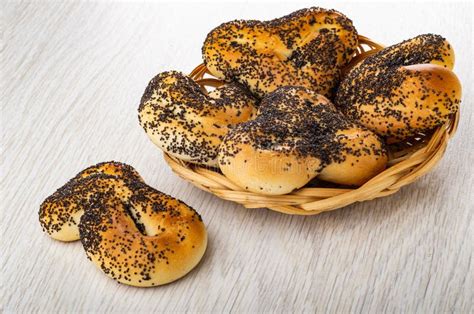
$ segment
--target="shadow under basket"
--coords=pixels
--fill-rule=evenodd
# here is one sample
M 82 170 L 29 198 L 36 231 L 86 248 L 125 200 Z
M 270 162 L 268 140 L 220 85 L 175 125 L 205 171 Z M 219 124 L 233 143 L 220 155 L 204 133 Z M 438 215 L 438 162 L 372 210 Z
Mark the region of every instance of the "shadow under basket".
M 244 190 L 230 181 L 217 169 L 197 165 L 177 159 L 165 153 L 164 156 L 165 160 L 175 173 L 199 188 L 215 195 L 220 198 L 241 204 L 247 208 L 266 208 L 286 214 L 307 215 L 313 215 L 343 207 L 354 203 L 387 196 L 397 192 L 400 188 L 413 182 L 433 169 L 441 159 L 445 151 L 449 140 L 455 133 L 459 119 L 459 110 L 448 123 L 440 126 L 427 134 L 420 134 L 396 145 L 388 145 L 389 155 L 389 161 L 386 169 L 363 185 L 356 188 L 311 183 L 302 188 L 285 195 L 262 195 Z M 359 45 L 352 60 L 343 72 L 346 73 L 359 62 L 383 48 L 384 47 L 363 36 L 359 36 Z M 194 69 L 190 75 L 204 90 L 208 87 L 218 87 L 224 83 L 220 80 L 212 77 L 205 65 L 201 64 Z

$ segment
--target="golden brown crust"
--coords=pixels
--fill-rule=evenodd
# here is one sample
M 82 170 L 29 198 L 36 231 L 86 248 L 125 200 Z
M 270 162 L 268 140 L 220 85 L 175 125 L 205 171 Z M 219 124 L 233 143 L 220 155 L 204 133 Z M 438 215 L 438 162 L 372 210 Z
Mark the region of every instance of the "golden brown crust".
M 384 169 L 387 159 L 384 145 L 376 135 L 348 120 L 336 110 L 327 98 L 303 87 L 288 86 L 280 88 L 263 98 L 255 119 L 238 125 L 230 131 L 224 139 L 219 151 L 219 165 L 222 172 L 231 180 L 246 190 L 263 194 L 285 194 L 303 186 L 319 174 L 326 180 L 342 184 L 355 185 L 364 183 L 367 179 Z
M 243 133 L 244 131 L 240 129 L 228 133 L 232 135 L 225 139 L 221 146 L 219 155 L 220 169 L 227 178 L 245 190 L 260 194 L 273 195 L 286 194 L 305 185 L 319 173 L 321 166 L 321 160 L 312 156 L 300 156 L 296 152 L 280 147 L 269 147 L 266 149 L 260 149 L 256 147 L 258 141 L 251 135 Z
M 177 71 L 172 71 L 159 74 L 151 80 L 142 98 L 139 108 L 139 122 L 151 140 L 165 152 L 182 160 L 205 165 L 215 166 L 218 146 L 230 126 L 250 119 L 254 113 L 256 100 L 240 85 L 233 83 L 222 86 L 207 94 L 202 91 L 199 85 L 190 78 Z
M 318 179 L 343 185 L 356 186 L 362 185 L 385 169 L 388 161 L 388 157 L 384 148 L 384 144 L 376 134 L 357 125 L 349 126 L 336 133 L 336 137 L 341 147 L 341 158 L 336 162 L 331 163 L 324 167 L 318 177 Z
M 152 188 L 144 183 L 136 170 L 127 165 L 114 162 L 107 162 L 90 167 L 80 173 L 43 202 L 39 213 L 41 225 L 50 236 L 61 241 L 72 241 L 80 238 L 88 257 L 109 276 L 122 283 L 145 287 L 168 283 L 185 275 L 196 265 L 203 256 L 207 243 L 207 235 L 205 227 L 198 213 L 184 203 Z
M 455 74 L 451 70 L 454 63 L 454 53 L 449 43 L 443 37 L 436 35 L 428 34 L 419 36 L 387 48 L 366 59 L 350 71 L 339 87 L 336 97 L 336 104 L 345 114 L 382 136 L 390 137 L 392 141 L 401 141 L 420 132 L 424 132 L 444 123 L 458 110 L 461 96 L 461 85 Z
M 306 87 L 326 96 L 330 96 L 339 80 L 340 70 L 350 61 L 358 43 L 357 33 L 350 20 L 338 11 L 312 7 L 308 9 L 303 9 L 281 18 L 265 22 L 239 20 L 225 23 L 216 28 L 209 33 L 203 45 L 203 59 L 210 72 L 217 77 L 228 81 L 235 80 L 246 86 L 254 93 L 262 97 L 266 94 L 275 90 L 279 87 L 293 85 Z

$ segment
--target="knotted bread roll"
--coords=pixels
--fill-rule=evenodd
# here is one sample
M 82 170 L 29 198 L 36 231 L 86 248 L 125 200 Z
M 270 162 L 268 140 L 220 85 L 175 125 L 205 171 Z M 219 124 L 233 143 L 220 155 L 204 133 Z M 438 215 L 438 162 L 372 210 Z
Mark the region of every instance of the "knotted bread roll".
M 207 244 L 207 232 L 200 216 L 196 211 L 182 202 L 156 190 L 145 184 L 135 170 L 130 166 L 114 162 L 109 162 L 96 165 L 84 170 L 57 191 L 43 203 L 40 209 L 40 221 L 44 229 L 51 237 L 63 241 L 72 241 L 80 238 L 88 258 L 108 276 L 122 283 L 135 286 L 147 287 L 169 283 L 183 276 L 196 266 L 204 254 Z
M 318 175 L 324 180 L 347 185 L 361 185 L 385 168 L 387 157 L 384 145 L 376 135 L 364 128 L 348 120 L 336 110 L 327 98 L 303 87 L 290 87 L 280 88 L 263 98 L 255 119 L 239 124 L 230 131 L 224 139 L 219 151 L 219 166 L 225 176 L 244 189 L 252 192 L 264 194 L 285 194 L 303 186 Z
M 461 97 L 461 85 L 455 73 L 451 71 L 454 65 L 454 52 L 450 44 L 440 35 L 425 34 L 386 48 L 367 58 L 350 71 L 339 87 L 336 96 L 336 104 L 345 114 L 378 134 L 389 138 L 389 142 L 396 142 L 429 130 L 448 121 L 451 116 L 458 111 Z
M 309 8 L 300 10 L 284 17 L 265 22 L 238 20 L 222 24 L 209 33 L 202 48 L 204 63 L 212 74 L 221 79 L 229 81 L 235 80 L 246 86 L 255 94 L 261 97 L 279 87 L 292 85 L 306 87 L 326 96 L 332 95 L 333 90 L 339 81 L 341 69 L 350 61 L 358 43 L 358 36 L 351 20 L 335 10 L 328 10 L 320 8 Z
M 169 154 L 182 160 L 203 165 L 216 166 L 217 150 L 229 127 L 236 124 L 250 119 L 254 113 L 256 101 L 251 94 L 238 84 L 232 83 L 219 87 L 207 94 L 195 81 L 179 72 L 171 71 L 161 73 L 151 80 L 143 95 L 139 109 L 139 122 L 153 143 Z

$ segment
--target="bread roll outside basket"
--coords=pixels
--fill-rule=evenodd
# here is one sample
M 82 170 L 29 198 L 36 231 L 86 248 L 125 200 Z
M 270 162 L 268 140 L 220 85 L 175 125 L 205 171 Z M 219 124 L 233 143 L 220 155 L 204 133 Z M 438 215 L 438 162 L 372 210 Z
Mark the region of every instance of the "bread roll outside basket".
M 433 169 L 441 159 L 446 149 L 449 139 L 455 134 L 459 119 L 459 110 L 448 123 L 440 126 L 429 134 L 421 134 L 406 141 L 395 145 L 389 145 L 389 160 L 387 169 L 376 176 L 363 185 L 357 188 L 337 187 L 314 187 L 310 184 L 289 194 L 273 196 L 261 195 L 246 191 L 232 183 L 216 169 L 188 163 L 164 154 L 165 160 L 175 173 L 199 188 L 215 195 L 220 198 L 241 204 L 247 208 L 266 208 L 286 214 L 305 215 L 313 215 L 343 207 L 354 203 L 390 195 L 396 192 L 402 187 L 413 182 Z M 353 59 L 347 67 L 345 72 L 367 57 L 383 48 L 383 46 L 374 42 L 366 37 L 359 35 L 359 45 Z M 203 63 L 194 69 L 190 75 L 204 90 L 206 86 L 216 87 L 222 85 L 222 81 L 212 77 L 203 77 L 210 74 Z

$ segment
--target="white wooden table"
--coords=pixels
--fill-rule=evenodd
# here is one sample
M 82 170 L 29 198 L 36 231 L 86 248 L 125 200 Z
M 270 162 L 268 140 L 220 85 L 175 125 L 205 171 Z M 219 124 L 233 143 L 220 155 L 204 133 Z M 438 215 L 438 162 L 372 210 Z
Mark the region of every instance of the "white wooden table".
M 474 312 L 473 270 L 474 154 L 472 6 L 465 4 L 351 4 L 317 3 L 322 6 L 336 8 L 351 17 L 360 33 L 386 44 L 394 43 L 428 31 L 448 37 L 457 52 L 456 70 L 464 86 L 461 123 L 457 134 L 450 144 L 445 157 L 435 171 L 393 196 L 312 217 L 286 216 L 263 209 L 250 210 L 207 194 L 175 176 L 164 162 L 161 152 L 152 145 L 138 124 L 137 106 L 149 79 L 159 72 L 170 69 L 188 72 L 201 61 L 200 48 L 207 32 L 222 22 L 236 18 L 271 19 L 312 4 L 227 4 L 202 5 L 170 4 L 26 3 L 2 2 L 1 99 L 2 106 L 1 201 L 1 260 L 2 274 L 1 311 L 75 312 L 80 311 L 120 312 L 183 311 L 216 312 L 311 311 L 335 313 L 348 312 Z M 149 184 L 188 203 L 202 213 L 210 238 L 208 250 L 199 266 L 183 279 L 163 287 L 142 289 L 121 285 L 107 278 L 86 258 L 80 243 L 66 244 L 51 240 L 42 232 L 36 215 L 41 201 L 79 171 L 92 164 L 113 159 L 129 163 L 138 169 Z

